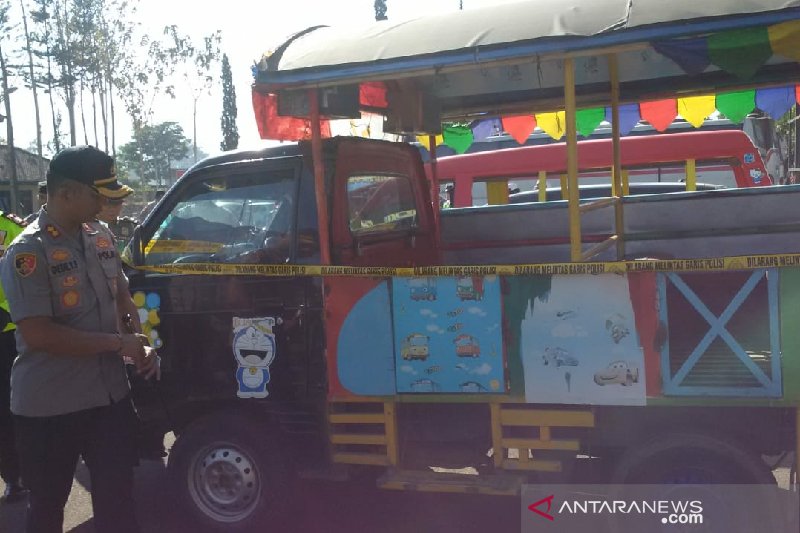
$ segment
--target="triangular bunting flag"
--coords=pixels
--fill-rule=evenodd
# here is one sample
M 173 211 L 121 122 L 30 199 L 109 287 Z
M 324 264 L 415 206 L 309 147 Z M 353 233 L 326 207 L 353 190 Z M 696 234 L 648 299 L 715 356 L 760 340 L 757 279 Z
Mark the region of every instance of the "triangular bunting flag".
M 605 118 L 605 110 L 601 107 L 596 108 L 582 109 L 577 111 L 576 116 L 577 132 L 584 137 L 589 137 Z
M 796 61 L 800 61 L 800 21 L 794 21 L 786 22 L 768 27 L 768 35 L 771 48 L 774 53 L 792 59 Z
M 657 131 L 662 132 L 666 130 L 673 122 L 677 115 L 677 107 L 675 99 L 666 99 L 655 101 L 643 102 L 639 104 L 641 115 L 642 118 L 650 123 Z
M 709 55 L 712 62 L 722 69 L 733 74 L 742 79 L 750 79 L 772 55 L 772 49 L 770 45 L 767 29 L 763 27 L 741 29 L 714 34 L 708 37 Z
M 756 107 L 767 114 L 775 120 L 779 119 L 794 106 L 797 100 L 796 95 L 795 86 L 788 86 L 784 87 L 765 88 L 756 90 L 755 99 Z
M 741 123 L 744 119 L 755 107 L 755 90 L 745 90 L 718 94 L 715 103 L 716 109 L 728 119 L 736 123 Z
M 702 73 L 711 63 L 708 52 L 708 44 L 706 38 L 692 38 L 690 39 L 676 39 L 667 41 L 655 42 L 652 44 L 654 49 L 659 53 L 669 58 L 688 74 L 695 75 Z
M 430 151 L 429 139 L 429 135 L 419 135 L 415 138 L 417 138 L 418 142 L 426 148 L 426 150 Z M 436 147 L 444 142 L 443 135 L 440 134 L 435 136 L 435 141 Z
M 475 122 L 472 126 L 472 132 L 474 141 L 481 141 L 489 137 L 502 133 L 503 129 L 501 120 L 497 118 L 489 118 L 491 119 L 486 119 Z
M 559 112 L 543 113 L 536 114 L 536 121 L 539 128 L 540 128 L 551 137 L 556 140 L 560 140 L 564 136 L 566 127 L 565 116 L 565 111 L 557 111 Z
M 503 130 L 513 137 L 519 144 L 524 144 L 537 125 L 537 119 L 532 115 L 517 115 L 513 116 L 502 117 L 502 124 Z
M 641 119 L 639 104 L 627 104 L 619 106 L 619 127 L 621 136 L 627 135 L 639 122 Z M 611 123 L 612 121 L 612 111 L 610 107 L 605 107 L 605 120 Z
M 703 96 L 697 96 L 681 98 L 677 99 L 678 114 L 695 127 L 701 127 L 705 119 L 715 111 L 715 95 L 705 95 Z
M 445 127 L 443 131 L 443 136 L 444 144 L 450 147 L 458 154 L 464 154 L 473 142 L 473 134 L 470 128 L 462 126 L 452 126 L 450 127 Z

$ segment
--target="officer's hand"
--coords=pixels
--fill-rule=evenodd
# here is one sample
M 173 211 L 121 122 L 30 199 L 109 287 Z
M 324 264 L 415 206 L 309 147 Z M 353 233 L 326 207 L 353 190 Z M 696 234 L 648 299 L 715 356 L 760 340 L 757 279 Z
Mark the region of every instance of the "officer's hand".
M 144 362 L 145 356 L 144 348 L 147 337 L 140 334 L 121 334 L 122 343 L 121 348 L 119 353 L 123 358 L 127 358 L 134 363 L 138 371 Z
M 160 361 L 160 357 L 157 355 L 156 350 L 149 346 L 144 347 L 145 357 L 141 366 L 137 366 L 137 372 L 146 379 L 149 379 L 154 376 L 156 380 L 160 380 L 161 374 Z

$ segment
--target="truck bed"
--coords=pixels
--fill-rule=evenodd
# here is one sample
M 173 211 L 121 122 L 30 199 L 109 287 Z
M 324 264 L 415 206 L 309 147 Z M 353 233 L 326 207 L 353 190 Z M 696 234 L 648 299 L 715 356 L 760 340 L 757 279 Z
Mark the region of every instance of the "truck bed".
M 697 258 L 761 254 L 796 253 L 800 250 L 800 185 L 669 193 L 623 198 L 626 259 L 647 258 Z M 551 202 L 449 209 L 441 212 L 441 226 L 444 261 L 448 264 L 499 264 L 565 262 L 570 261 L 568 201 Z M 584 249 L 614 233 L 614 207 L 608 206 L 582 215 L 581 221 Z M 616 259 L 616 251 L 612 246 L 591 260 L 598 261 L 612 261 Z

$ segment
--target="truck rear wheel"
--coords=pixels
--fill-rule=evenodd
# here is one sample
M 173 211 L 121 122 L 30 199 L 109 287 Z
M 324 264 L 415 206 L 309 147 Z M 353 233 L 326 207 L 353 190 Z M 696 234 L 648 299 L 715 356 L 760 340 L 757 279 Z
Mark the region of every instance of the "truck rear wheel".
M 701 502 L 702 509 L 699 513 L 699 522 L 676 522 L 702 524 L 704 519 L 714 523 L 713 531 L 786 531 L 786 504 L 783 498 L 776 499 L 776 480 L 769 468 L 759 456 L 734 440 L 697 432 L 661 435 L 643 445 L 626 451 L 612 474 L 612 484 L 659 485 L 655 491 L 651 488 L 642 491 L 642 497 L 668 501 L 693 500 Z M 614 514 L 609 520 L 621 528 L 623 518 Z M 691 519 L 693 515 L 682 512 L 682 516 L 672 515 L 677 519 Z M 621 492 L 630 495 L 632 489 L 617 488 Z M 666 526 L 663 531 L 671 530 L 672 526 Z M 724 490 L 718 487 L 725 484 Z
M 730 440 L 699 433 L 678 433 L 660 436 L 642 445 L 627 451 L 617 464 L 612 475 L 612 482 L 616 484 L 660 484 L 664 483 L 693 484 L 775 484 L 775 479 L 770 470 L 757 455 L 746 450 Z
M 236 415 L 214 415 L 194 422 L 181 433 L 170 453 L 168 467 L 173 490 L 189 518 L 205 529 L 231 531 L 269 530 L 263 528 L 284 513 L 290 492 L 290 478 L 286 460 L 276 439 L 251 421 Z

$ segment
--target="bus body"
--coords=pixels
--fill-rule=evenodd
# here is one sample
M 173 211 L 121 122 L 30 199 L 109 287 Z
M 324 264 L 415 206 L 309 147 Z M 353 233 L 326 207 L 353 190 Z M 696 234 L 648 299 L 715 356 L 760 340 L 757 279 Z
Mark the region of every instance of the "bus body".
M 628 137 L 621 139 L 622 167 L 630 182 L 678 182 L 686 180 L 686 160 L 695 160 L 696 182 L 735 188 L 765 186 L 772 184 L 759 152 L 744 132 L 733 130 L 721 130 Z M 539 174 L 545 172 L 548 187 L 558 186 L 565 172 L 566 150 L 565 142 L 555 144 L 528 146 L 444 157 L 437 161 L 438 180 L 443 187 L 454 186 L 450 207 L 465 207 L 490 203 L 486 193 L 486 183 L 514 184 L 518 187 L 527 181 L 527 190 L 540 186 Z M 612 160 L 611 139 L 578 141 L 579 185 L 587 184 L 610 183 Z M 430 176 L 430 163 L 425 167 Z

